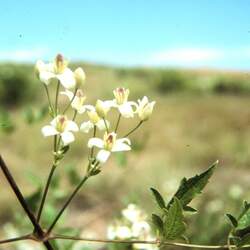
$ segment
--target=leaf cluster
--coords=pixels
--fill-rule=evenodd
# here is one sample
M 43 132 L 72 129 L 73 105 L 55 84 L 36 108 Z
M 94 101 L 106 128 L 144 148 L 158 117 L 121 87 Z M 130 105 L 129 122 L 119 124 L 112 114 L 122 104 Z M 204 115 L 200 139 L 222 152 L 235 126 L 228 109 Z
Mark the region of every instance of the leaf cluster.
M 157 233 L 161 240 L 169 240 L 182 239 L 186 240 L 185 232 L 186 230 L 186 225 L 184 221 L 184 212 L 196 212 L 196 209 L 192 208 L 189 204 L 198 194 L 200 194 L 207 184 L 214 171 L 215 167 L 217 166 L 218 162 L 214 162 L 207 170 L 200 174 L 195 176 L 188 179 L 186 178 L 182 179 L 178 188 L 176 192 L 167 204 L 165 200 L 158 190 L 151 188 L 152 193 L 157 204 L 160 209 L 161 213 L 159 214 L 152 214 L 152 221 L 156 229 Z

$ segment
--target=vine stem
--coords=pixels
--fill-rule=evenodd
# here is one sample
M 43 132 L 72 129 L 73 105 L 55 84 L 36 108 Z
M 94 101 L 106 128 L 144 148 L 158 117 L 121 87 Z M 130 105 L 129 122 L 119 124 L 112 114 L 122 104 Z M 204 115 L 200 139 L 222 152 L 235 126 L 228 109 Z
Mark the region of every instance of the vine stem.
M 116 125 L 115 130 L 115 134 L 117 132 L 119 125 L 121 117 L 121 116 L 120 112 L 119 114 Z
M 180 247 L 188 248 L 205 249 L 229 249 L 227 245 L 205 245 L 191 244 L 174 242 L 170 242 L 164 241 L 162 242 L 158 240 L 144 241 L 146 240 L 118 240 L 100 239 L 96 239 L 86 238 L 76 237 L 61 235 L 55 235 L 47 238 L 51 240 L 59 239 L 64 240 L 81 241 L 85 242 L 104 243 L 111 243 L 130 244 L 139 244 L 164 245 Z M 241 248 L 249 248 L 250 246 L 250 245 L 246 245 Z M 234 245 L 230 245 L 230 247 L 235 247 Z
M 46 183 L 43 194 L 41 202 L 39 208 L 37 216 L 37 221 L 39 224 L 40 220 L 42 213 L 45 202 L 48 192 L 49 188 L 54 172 L 56 168 L 56 164 L 52 164 L 54 165 L 52 166 Z
M 44 84 L 45 89 L 49 104 L 50 108 L 52 110 L 53 114 L 54 112 L 51 100 L 48 89 L 47 85 Z
M 51 225 L 47 231 L 47 233 L 45 234 L 49 235 L 60 218 L 65 210 L 68 206 L 72 200 L 78 192 L 79 190 L 87 180 L 89 177 L 89 175 L 85 175 L 84 177 L 78 185 L 73 192 L 69 197 L 57 215 Z
M 143 123 L 143 121 L 140 121 L 135 128 L 134 128 L 126 134 L 122 137 L 127 137 L 139 128 Z
M 109 133 L 109 130 L 107 122 L 105 118 L 103 118 L 103 119 L 107 133 Z
M 8 239 L 4 240 L 0 240 L 0 244 L 5 244 L 13 242 L 28 240 L 31 240 L 31 234 L 26 234 L 28 235 L 25 235 L 18 237 Z
M 0 156 L 0 166 L 3 172 L 3 173 L 7 180 L 9 184 L 16 196 L 18 200 L 32 224 L 34 228 L 35 232 L 39 237 L 43 237 L 44 235 L 44 233 L 41 227 L 37 221 L 34 215 L 31 211 L 20 190 L 18 186 L 10 172 L 1 155 Z M 48 250 L 53 250 L 53 248 L 51 245 L 48 240 L 47 240 L 43 242 L 43 243 L 47 249 Z
M 65 114 L 72 103 L 76 95 L 78 89 L 76 88 L 75 90 L 72 98 L 64 110 L 62 114 Z

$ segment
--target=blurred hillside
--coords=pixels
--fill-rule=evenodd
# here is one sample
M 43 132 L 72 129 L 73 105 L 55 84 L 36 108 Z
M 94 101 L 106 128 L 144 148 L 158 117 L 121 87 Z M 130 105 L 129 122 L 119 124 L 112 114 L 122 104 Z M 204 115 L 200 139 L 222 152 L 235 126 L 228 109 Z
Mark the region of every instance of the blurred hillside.
M 106 226 L 114 215 L 129 202 L 136 202 L 150 212 L 153 207 L 152 201 L 148 188 L 154 185 L 168 197 L 173 194 L 183 176 L 190 176 L 207 168 L 209 164 L 219 159 L 220 166 L 202 198 L 195 204 L 201 211 L 194 218 L 190 217 L 191 228 L 190 233 L 191 240 L 197 243 L 223 243 L 222 238 L 226 228 L 225 212 L 239 211 L 240 200 L 244 198 L 249 200 L 250 154 L 249 148 L 250 134 L 250 77 L 248 72 L 228 72 L 205 70 L 190 70 L 127 68 L 116 68 L 84 64 L 80 63 L 87 75 L 87 81 L 83 89 L 87 97 L 87 102 L 94 104 L 96 99 L 112 99 L 112 89 L 118 86 L 130 87 L 131 100 L 147 95 L 152 100 L 157 102 L 153 116 L 139 132 L 131 136 L 134 151 L 130 154 L 114 156 L 105 166 L 101 175 L 90 180 L 73 205 L 73 213 L 69 214 L 68 224 L 73 224 L 82 228 L 87 224 L 90 230 L 104 234 Z M 1 127 L 0 138 L 1 153 L 10 166 L 26 195 L 34 191 L 36 179 L 45 180 L 52 160 L 51 140 L 43 138 L 40 131 L 42 126 L 49 122 L 46 106 L 46 96 L 42 85 L 35 77 L 32 65 L 19 65 L 1 64 L 0 69 L 0 123 L 5 125 Z M 64 190 L 72 190 L 72 185 L 66 182 L 68 165 L 75 166 L 81 176 L 87 152 L 85 145 L 88 137 L 82 134 L 57 172 Z M 14 203 L 15 199 L 1 175 L 0 176 L 1 199 L 0 204 L 0 222 L 5 223 L 13 220 L 13 212 L 20 208 Z M 121 133 L 127 131 L 128 126 L 132 128 L 133 124 L 126 119 L 122 120 Z M 77 118 L 79 123 L 86 119 L 85 115 Z M 67 100 L 62 98 L 61 105 Z M 50 85 L 52 92 L 55 86 Z M 0 228 L 0 236 L 4 230 Z M 77 63 L 71 66 L 76 68 Z

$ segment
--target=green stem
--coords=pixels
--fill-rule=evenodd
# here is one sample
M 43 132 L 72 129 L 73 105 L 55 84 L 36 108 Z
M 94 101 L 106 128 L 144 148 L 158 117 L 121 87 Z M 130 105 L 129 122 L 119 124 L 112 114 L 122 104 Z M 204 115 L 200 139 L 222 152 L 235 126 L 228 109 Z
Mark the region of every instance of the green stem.
M 119 125 L 121 117 L 121 116 L 120 112 L 118 118 L 115 129 L 115 134 L 117 132 Z
M 90 159 L 92 159 L 94 154 L 94 147 L 92 147 L 90 153 Z M 96 130 L 97 132 L 96 125 L 94 125 L 94 128 L 93 137 L 97 136 L 96 135 Z
M 65 114 L 71 105 L 76 95 L 78 89 L 76 88 L 74 92 L 74 94 L 72 98 L 66 107 L 63 112 L 63 114 Z
M 56 117 L 58 113 L 58 98 L 60 86 L 60 82 L 58 80 L 56 91 L 55 101 L 54 110 L 54 117 Z M 54 153 L 58 152 L 57 151 L 57 135 L 55 135 L 54 138 Z
M 107 123 L 105 118 L 103 118 L 103 119 L 105 126 L 107 132 L 109 133 L 109 131 Z
M 140 121 L 135 128 L 134 128 L 129 132 L 125 135 L 122 137 L 127 137 L 139 128 L 143 123 L 143 121 Z
M 89 177 L 88 173 L 81 181 L 70 196 L 69 197 L 57 215 L 49 228 L 46 234 L 49 235 L 62 215 L 65 210 L 71 202 L 72 200 Z
M 56 168 L 56 164 L 53 164 L 53 165 L 50 171 L 45 187 L 42 198 L 39 208 L 37 216 L 37 222 L 39 223 L 41 217 L 45 202 L 51 182 L 54 172 Z
M 158 244 L 169 246 L 181 247 L 185 248 L 210 249 L 228 249 L 228 245 L 202 245 L 185 243 L 173 242 L 154 240 L 149 241 L 143 240 L 120 240 L 98 239 L 84 238 L 71 236 L 59 235 L 55 235 L 47 238 L 50 240 L 59 239 L 64 240 L 81 241 L 85 242 L 104 243 L 111 243 L 130 244 L 141 244 L 160 245 Z M 240 248 L 249 248 L 250 245 L 246 245 L 242 247 Z M 235 245 L 230 245 L 230 247 L 235 247 Z
M 46 93 L 48 100 L 50 108 L 52 110 L 53 114 L 54 112 L 51 100 L 48 89 L 47 85 L 44 84 L 44 85 L 46 92 Z
M 72 120 L 75 121 L 77 114 L 77 110 L 75 110 L 73 115 Z

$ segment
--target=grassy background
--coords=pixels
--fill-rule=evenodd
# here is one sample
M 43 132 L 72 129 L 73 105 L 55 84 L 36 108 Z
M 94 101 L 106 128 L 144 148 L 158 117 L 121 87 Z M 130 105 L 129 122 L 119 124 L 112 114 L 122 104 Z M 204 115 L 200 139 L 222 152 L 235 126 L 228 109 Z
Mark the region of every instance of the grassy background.
M 67 218 L 61 224 L 75 226 L 92 233 L 105 235 L 106 226 L 128 202 L 136 202 L 149 212 L 155 210 L 149 190 L 151 186 L 157 187 L 168 199 L 175 192 L 182 177 L 189 177 L 205 169 L 215 160 L 220 159 L 219 167 L 203 195 L 193 203 L 199 210 L 197 215 L 188 216 L 190 227 L 188 231 L 191 241 L 198 243 L 223 243 L 228 229 L 224 213 L 229 212 L 239 212 L 242 199 L 249 199 L 250 155 L 249 147 L 250 135 L 250 79 L 247 72 L 226 72 L 206 70 L 192 70 L 119 68 L 82 64 L 87 76 L 86 84 L 83 88 L 89 103 L 94 103 L 96 99 L 113 99 L 112 90 L 118 86 L 130 87 L 131 100 L 146 95 L 157 102 L 152 118 L 144 125 L 142 129 L 131 136 L 134 151 L 128 154 L 115 156 L 104 166 L 102 174 L 89 181 L 72 205 Z M 46 97 L 42 84 L 35 78 L 32 67 L 28 65 L 0 65 L 0 123 L 5 124 L 0 133 L 0 141 L 1 153 L 7 162 L 26 196 L 30 194 L 36 189 L 37 182 L 45 180 L 52 161 L 52 140 L 43 138 L 40 131 L 42 126 L 48 123 L 49 117 L 43 116 Z M 72 191 L 72 184 L 67 179 L 68 174 L 67 169 L 71 166 L 78 170 L 79 175 L 83 174 L 87 156 L 86 143 L 88 136 L 81 134 L 56 173 L 60 180 L 58 191 Z M 1 196 L 0 201 L 0 224 L 14 221 L 14 217 L 22 212 L 2 175 L 0 175 Z M 135 125 L 124 118 L 120 130 L 122 134 Z M 0 227 L 0 236 L 4 235 L 4 227 Z M 77 121 L 82 122 L 86 117 L 81 115 Z M 66 100 L 62 98 L 60 105 L 64 105 Z M 54 86 L 50 85 L 51 91 L 54 92 Z

